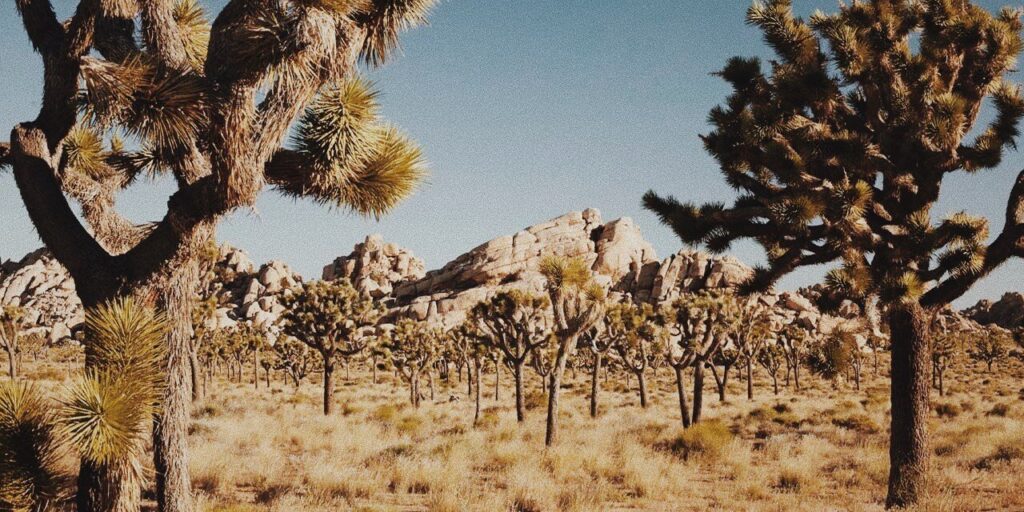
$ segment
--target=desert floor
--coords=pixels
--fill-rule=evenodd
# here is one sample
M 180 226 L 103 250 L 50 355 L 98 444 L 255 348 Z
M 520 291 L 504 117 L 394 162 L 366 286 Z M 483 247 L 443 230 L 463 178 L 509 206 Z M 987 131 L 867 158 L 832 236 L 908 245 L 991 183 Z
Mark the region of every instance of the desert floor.
M 500 400 L 494 401 L 494 373 L 484 373 L 482 422 L 473 428 L 473 401 L 453 371 L 449 382 L 437 379 L 434 398 L 413 409 L 404 383 L 383 371 L 374 385 L 366 368 L 353 366 L 350 377 L 338 371 L 335 415 L 322 416 L 320 379 L 312 374 L 297 391 L 278 374 L 267 390 L 261 370 L 259 390 L 253 387 L 251 366 L 240 383 L 217 376 L 195 408 L 191 439 L 194 486 L 203 511 L 463 511 L 648 510 L 653 511 L 742 510 L 763 511 L 883 510 L 887 472 L 888 379 L 868 369 L 860 392 L 847 383 L 832 384 L 803 373 L 801 392 L 786 387 L 775 397 L 764 375 L 755 374 L 756 398 L 748 402 L 740 376 L 731 374 L 726 402 L 720 401 L 709 373 L 706 380 L 704 420 L 685 434 L 680 424 L 673 374 L 664 368 L 648 378 L 651 403 L 644 410 L 621 372 L 602 382 L 601 413 L 596 420 L 588 416 L 589 375 L 568 373 L 562 401 L 561 438 L 553 449 L 543 448 L 545 401 L 539 377 L 531 373 L 527 385 L 527 419 L 523 425 L 515 421 L 512 380 L 506 371 L 501 378 Z M 987 375 L 982 367 L 961 364 L 947 378 L 947 396 L 933 395 L 931 492 L 919 511 L 1024 510 L 1020 475 L 1024 472 L 1024 367 L 1015 359 Z M 64 365 L 26 362 L 27 377 L 57 388 L 67 376 Z

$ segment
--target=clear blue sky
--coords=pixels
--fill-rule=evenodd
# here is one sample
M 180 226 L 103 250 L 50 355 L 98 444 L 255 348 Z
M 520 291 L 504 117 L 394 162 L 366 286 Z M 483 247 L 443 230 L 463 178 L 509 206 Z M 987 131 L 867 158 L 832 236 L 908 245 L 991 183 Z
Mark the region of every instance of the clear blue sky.
M 693 200 L 728 200 L 732 195 L 697 137 L 707 131 L 706 113 L 730 92 L 719 79 L 708 75 L 733 55 L 769 56 L 757 32 L 742 22 L 748 1 L 646 0 L 442 0 L 429 25 L 404 35 L 404 54 L 383 69 L 368 74 L 381 88 L 384 116 L 403 127 L 424 146 L 433 175 L 420 192 L 378 223 L 266 193 L 252 212 L 237 212 L 221 225 L 219 238 L 247 250 L 255 260 L 283 259 L 307 276 L 319 277 L 320 268 L 374 231 L 412 250 L 434 268 L 482 242 L 574 209 L 598 207 L 606 220 L 631 215 L 663 258 L 680 248 L 677 238 L 640 207 L 640 196 L 649 188 Z M 26 40 L 12 1 L 0 2 L 0 138 L 6 139 L 9 127 L 36 114 L 40 94 L 40 64 Z M 1001 228 L 1001 213 L 1016 169 L 1024 168 L 1024 155 L 1013 153 L 1002 167 L 978 177 L 950 179 L 937 214 L 965 210 L 993 218 L 993 232 Z M 0 258 L 16 258 L 40 245 L 8 172 L 0 177 Z M 122 200 L 122 210 L 137 220 L 161 218 L 169 186 L 165 182 L 132 188 Z M 1022 288 L 1022 264 L 1014 261 L 977 286 L 960 304 Z M 822 269 L 807 269 L 785 279 L 783 289 L 808 284 L 820 278 Z M 837 0 L 794 0 L 798 12 L 808 16 L 814 9 L 833 10 Z M 732 252 L 750 263 L 763 259 L 755 245 L 739 244 Z M 68 14 L 76 2 L 55 0 L 58 12 Z M 983 5 L 993 10 L 1007 2 L 982 0 Z M 210 7 L 219 7 L 224 1 L 208 1 Z

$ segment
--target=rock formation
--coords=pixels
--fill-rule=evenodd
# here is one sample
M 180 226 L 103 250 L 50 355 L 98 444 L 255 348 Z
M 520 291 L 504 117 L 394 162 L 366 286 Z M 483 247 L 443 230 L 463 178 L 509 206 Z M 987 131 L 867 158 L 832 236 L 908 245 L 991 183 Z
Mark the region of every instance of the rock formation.
M 349 279 L 359 290 L 383 302 L 391 309 L 384 321 L 407 317 L 432 320 L 451 326 L 461 321 L 472 306 L 502 290 L 513 288 L 542 292 L 544 281 L 537 268 L 544 255 L 583 257 L 613 299 L 655 303 L 669 302 L 685 292 L 734 287 L 751 275 L 752 269 L 732 256 L 715 256 L 686 248 L 660 261 L 632 219 L 623 218 L 604 223 L 598 210 L 572 212 L 485 243 L 461 255 L 439 269 L 426 272 L 424 262 L 407 249 L 385 242 L 380 235 L 370 235 L 349 254 L 338 258 L 323 268 L 323 280 Z M 249 322 L 276 332 L 284 309 L 279 299 L 304 280 L 281 261 L 272 261 L 257 267 L 240 249 L 222 245 L 209 272 L 204 296 L 215 298 L 217 310 L 209 326 L 228 328 L 239 322 Z M 25 307 L 27 328 L 56 341 L 68 337 L 84 316 L 72 282 L 61 266 L 42 249 L 26 256 L 20 262 L 5 262 L 0 268 L 0 304 Z M 860 316 L 860 307 L 845 301 L 834 314 L 822 314 L 816 306 L 821 287 L 809 287 L 802 290 L 763 295 L 760 299 L 781 323 L 796 322 L 812 330 L 827 332 Z M 994 303 L 983 301 L 961 314 L 982 324 L 993 323 L 1010 329 L 1024 325 L 1024 295 L 1011 293 Z

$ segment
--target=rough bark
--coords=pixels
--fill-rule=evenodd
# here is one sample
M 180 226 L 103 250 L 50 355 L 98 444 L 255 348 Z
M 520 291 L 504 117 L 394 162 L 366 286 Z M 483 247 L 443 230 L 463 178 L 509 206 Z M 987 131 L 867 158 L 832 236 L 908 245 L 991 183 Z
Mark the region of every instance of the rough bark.
M 752 358 L 748 357 L 746 361 L 746 376 L 747 396 L 748 400 L 753 400 L 754 396 L 753 388 L 752 373 L 752 369 L 753 365 Z
M 692 424 L 699 423 L 701 415 L 703 400 L 704 362 L 703 361 L 699 361 L 694 364 L 694 379 L 693 402 Z
M 4 347 L 8 357 L 9 376 L 11 380 L 16 380 L 18 377 L 18 366 L 14 349 L 12 346 Z
M 638 387 L 640 402 L 641 407 L 645 409 L 648 407 L 648 398 L 647 393 L 646 380 L 645 375 L 643 371 L 638 371 L 636 375 L 638 383 Z
M 326 416 L 332 414 L 333 408 L 333 391 L 334 393 L 333 379 L 334 367 L 333 358 L 325 355 L 323 375 L 323 414 Z
M 690 416 L 687 403 L 684 380 L 683 366 L 674 366 L 678 398 L 682 424 L 686 428 L 690 427 L 691 423 Z
M 599 374 L 602 366 L 603 356 L 599 353 L 594 353 L 594 365 L 592 374 L 591 385 L 590 408 L 590 414 L 592 418 L 596 418 L 598 413 Z
M 481 364 L 479 360 L 474 360 L 473 371 L 475 375 L 467 375 L 467 380 L 474 379 L 475 377 L 475 401 L 474 420 L 473 424 L 475 428 L 479 422 L 481 409 L 481 386 L 480 382 L 481 376 Z
M 929 459 L 927 430 L 930 362 L 928 333 L 924 310 L 917 303 L 904 303 L 890 306 L 889 318 L 892 340 L 890 466 L 888 493 L 886 504 L 888 508 L 901 507 L 916 503 L 924 488 Z
M 522 373 L 523 367 L 523 363 L 519 363 L 515 364 L 513 370 L 515 383 L 516 401 L 516 409 L 517 421 L 521 423 L 521 422 L 525 421 L 525 409 L 524 400 L 523 377 Z

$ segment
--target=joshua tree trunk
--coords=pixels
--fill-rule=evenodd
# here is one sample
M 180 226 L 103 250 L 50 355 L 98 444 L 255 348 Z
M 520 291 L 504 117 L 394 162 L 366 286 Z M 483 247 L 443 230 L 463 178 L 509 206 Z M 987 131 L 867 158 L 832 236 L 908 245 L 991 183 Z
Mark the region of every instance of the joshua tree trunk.
M 202 375 L 196 352 L 194 346 L 190 348 L 189 358 L 190 372 L 192 383 L 192 398 L 193 402 L 200 400 L 201 390 L 204 386 L 202 382 Z
M 200 281 L 198 261 L 194 257 L 182 255 L 178 258 L 178 264 L 172 264 L 173 271 L 163 295 L 163 304 L 168 324 L 168 350 L 166 387 L 160 415 L 154 423 L 154 466 L 156 477 L 157 503 L 161 512 L 191 512 L 194 508 L 189 470 L 188 433 L 192 403 L 192 375 L 190 363 L 193 333 L 191 316 L 194 297 Z M 200 229 L 194 236 L 194 242 L 198 243 L 212 236 L 212 230 Z
M 723 366 L 723 374 L 720 376 L 718 372 L 716 364 L 712 364 L 711 367 L 712 374 L 715 381 L 716 387 L 720 401 L 725 401 L 725 387 L 727 375 L 728 368 Z
M 334 389 L 333 382 L 333 376 L 335 365 L 332 357 L 325 354 L 324 356 L 323 393 L 323 411 L 324 415 L 329 415 L 332 413 L 333 405 L 333 393 Z
M 266 387 L 268 390 L 272 387 L 271 386 L 270 368 L 265 368 L 265 379 Z
M 467 362 L 466 366 L 466 370 L 467 376 L 466 380 L 467 386 L 467 397 L 472 395 L 474 382 L 474 378 L 471 372 L 473 371 Z M 459 381 L 461 382 L 462 376 L 462 367 L 459 365 L 458 370 Z M 475 365 L 479 363 L 474 362 Z
M 776 396 L 779 394 L 779 389 L 777 375 L 773 373 L 771 376 L 772 377 L 773 385 L 773 391 Z
M 8 358 L 9 375 L 12 380 L 16 380 L 18 376 L 18 366 L 13 345 L 5 347 Z
M 495 387 L 494 398 L 496 402 L 500 400 L 500 373 L 501 366 L 497 363 L 495 363 Z
M 481 364 L 479 360 L 474 360 L 473 369 L 474 375 L 469 374 L 469 369 L 467 366 L 467 380 L 473 380 L 475 377 L 475 399 L 474 422 L 473 421 L 474 428 L 478 423 L 480 418 L 481 406 L 481 386 L 480 382 L 481 374 Z
M 592 418 L 596 418 L 598 411 L 599 374 L 602 364 L 603 356 L 599 353 L 594 353 L 594 366 L 592 374 L 590 405 L 590 414 Z
M 525 414 L 523 382 L 522 374 L 523 364 L 522 362 L 516 362 L 513 369 L 515 383 L 516 399 L 516 407 L 517 421 L 522 423 L 525 419 Z
M 83 460 L 78 479 L 77 510 L 93 512 L 138 512 L 141 507 L 141 484 L 138 480 L 135 469 L 128 462 L 100 468 Z
M 641 370 L 636 372 L 637 379 L 639 392 L 640 404 L 642 408 L 646 409 L 648 405 L 646 382 L 644 371 Z
M 704 362 L 699 360 L 693 365 L 694 371 L 693 409 L 692 422 L 694 424 L 699 422 L 701 417 L 703 398 L 704 363 Z
M 433 375 L 433 371 L 428 368 L 427 373 L 428 377 L 428 381 L 430 393 L 430 399 L 432 402 L 435 401 L 435 384 Z
M 746 378 L 747 394 L 748 400 L 753 400 L 754 396 L 753 390 L 752 371 L 752 358 L 748 357 L 746 361 Z
M 548 408 L 545 441 L 545 446 L 551 446 L 557 441 L 558 435 L 558 425 L 557 421 L 558 417 L 560 386 L 566 367 L 570 350 L 577 344 L 577 336 L 570 336 L 560 341 L 556 358 L 556 363 L 549 376 Z
M 254 374 L 253 372 L 254 389 L 259 390 L 259 380 L 258 371 L 260 367 L 260 362 L 259 351 L 257 348 L 254 352 Z
M 936 368 L 935 373 L 937 376 L 938 391 L 940 396 L 944 396 L 944 387 L 943 370 L 940 368 Z
M 927 429 L 929 384 L 928 379 L 930 357 L 928 334 L 924 310 L 917 303 L 902 303 L 891 306 L 889 316 L 892 339 L 890 471 L 886 507 L 901 507 L 916 503 L 923 489 L 928 463 L 928 442 Z
M 691 425 L 689 412 L 686 397 L 684 381 L 684 374 L 682 366 L 674 366 L 676 384 L 682 423 L 685 429 Z
M 419 370 L 412 370 L 410 374 L 410 399 L 411 403 L 415 408 L 419 408 L 420 403 L 419 380 Z
M 374 357 L 371 362 L 372 380 L 373 384 L 378 384 L 377 365 L 376 357 Z

